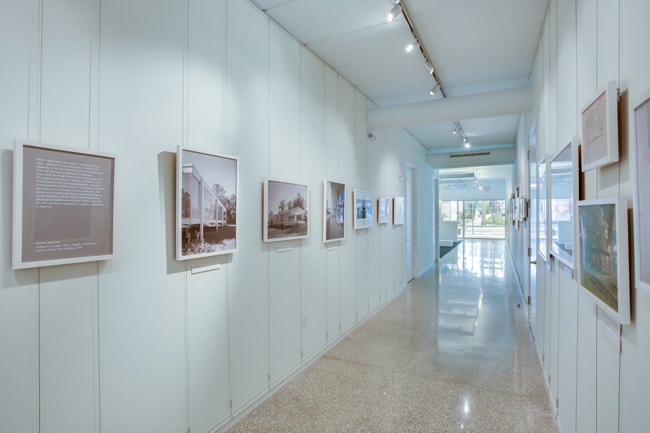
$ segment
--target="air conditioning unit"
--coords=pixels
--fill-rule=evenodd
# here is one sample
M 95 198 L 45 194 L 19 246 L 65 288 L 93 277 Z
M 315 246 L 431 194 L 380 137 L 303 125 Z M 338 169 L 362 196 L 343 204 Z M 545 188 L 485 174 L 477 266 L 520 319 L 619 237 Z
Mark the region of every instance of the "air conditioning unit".
M 458 167 L 480 166 L 493 165 L 505 165 L 514 163 L 515 157 L 515 147 L 503 148 L 486 150 L 482 151 L 478 150 L 471 150 L 448 153 L 432 154 L 428 156 L 428 163 L 435 169 Z

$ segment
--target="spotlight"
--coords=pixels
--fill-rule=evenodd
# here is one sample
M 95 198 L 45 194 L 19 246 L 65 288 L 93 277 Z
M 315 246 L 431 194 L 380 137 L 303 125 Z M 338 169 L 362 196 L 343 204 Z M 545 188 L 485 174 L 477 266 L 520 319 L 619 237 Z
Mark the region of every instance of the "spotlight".
M 457 123 L 453 131 L 451 132 L 455 135 L 459 133 L 461 129 L 460 125 Z
M 466 148 L 470 148 L 471 147 L 471 143 L 469 141 L 465 141 L 464 143 L 464 147 Z
M 405 51 L 408 53 L 412 52 L 413 51 L 418 48 L 419 48 L 419 44 L 417 40 L 413 40 L 405 47 Z
M 434 87 L 429 92 L 431 96 L 433 96 L 437 93 L 440 88 L 440 84 L 438 83 L 436 83 Z
M 425 60 L 423 64 L 424 68 L 426 69 L 428 73 L 432 75 L 434 72 L 435 71 L 434 68 L 428 60 Z
M 390 11 L 387 16 L 387 22 L 392 22 L 398 16 L 402 13 L 402 9 L 400 3 L 399 5 L 399 1 Z

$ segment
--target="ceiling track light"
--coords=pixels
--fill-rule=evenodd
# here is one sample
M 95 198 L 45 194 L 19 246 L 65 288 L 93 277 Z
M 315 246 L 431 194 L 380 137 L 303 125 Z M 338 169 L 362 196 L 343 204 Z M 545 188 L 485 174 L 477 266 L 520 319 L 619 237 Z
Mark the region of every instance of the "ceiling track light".
M 387 22 L 393 22 L 402 12 L 402 7 L 398 0 L 398 2 L 391 9 L 387 16 Z
M 436 83 L 434 87 L 430 90 L 430 95 L 433 96 L 440 90 L 440 84 L 438 83 Z
M 457 120 L 455 123 L 455 127 L 452 132 L 455 135 L 459 133 L 461 129 L 460 123 Z

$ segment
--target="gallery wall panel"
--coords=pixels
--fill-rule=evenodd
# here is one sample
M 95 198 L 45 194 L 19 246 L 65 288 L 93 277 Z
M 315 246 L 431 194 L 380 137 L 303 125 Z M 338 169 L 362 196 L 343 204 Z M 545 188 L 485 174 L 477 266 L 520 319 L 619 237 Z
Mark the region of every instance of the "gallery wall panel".
M 340 335 L 341 331 L 341 306 L 340 259 L 340 246 L 328 246 L 326 254 L 326 279 L 327 301 L 327 343 L 335 341 Z
M 11 241 L 13 155 L 14 138 L 18 136 L 25 137 L 38 133 L 37 123 L 30 126 L 30 113 L 39 113 L 38 98 L 30 108 L 30 88 L 38 85 L 38 75 L 33 83 L 29 80 L 39 71 L 38 48 L 33 42 L 38 40 L 39 30 L 39 2 L 34 0 L 18 2 L 3 0 L 0 5 L 3 12 L 0 16 L 0 55 L 3 60 L 3 66 L 0 70 L 0 120 L 0 240 L 3 259 L 0 263 L 0 279 L 2 286 L 0 293 L 0 346 L 3 352 L 0 361 L 0 430 L 21 433 L 37 433 L 39 428 L 38 289 L 39 273 L 37 269 L 13 271 L 11 267 Z
M 208 432 L 225 421 L 231 415 L 230 406 L 230 372 L 227 287 L 228 271 L 226 259 L 220 256 L 217 260 L 212 259 L 195 260 L 187 263 L 189 268 L 194 267 L 198 269 L 207 266 L 218 266 L 217 270 L 201 272 L 187 272 L 186 279 L 187 289 L 188 380 L 189 414 L 189 424 L 192 431 Z
M 230 401 L 230 369 L 228 315 L 228 255 L 186 262 L 187 321 L 189 426 L 192 431 L 207 432 L 226 421 L 231 416 Z M 225 95 L 226 71 L 227 2 L 207 0 L 189 0 L 189 16 L 188 39 L 186 61 L 187 74 L 185 78 L 187 107 L 184 117 L 186 135 L 183 139 L 185 145 L 193 150 L 226 154 L 225 129 Z
M 301 321 L 301 289 L 300 285 L 302 264 L 300 259 L 301 255 L 300 241 L 290 241 L 281 243 L 275 243 L 269 254 L 269 289 L 270 357 L 270 377 L 271 385 L 276 383 L 301 364 L 301 334 L 302 330 Z
M 300 124 L 301 108 L 300 86 L 301 78 L 301 45 L 277 25 L 272 23 L 270 27 L 270 97 L 269 113 L 270 123 L 270 176 L 274 179 L 297 183 L 300 178 L 301 166 Z
M 97 329 L 98 325 L 97 304 L 97 263 L 90 263 L 41 268 L 40 311 L 40 372 L 41 428 L 55 432 L 76 431 L 95 432 L 99 431 L 99 381 Z
M 560 403 L 558 410 L 558 416 L 563 427 L 563 433 L 575 432 L 576 421 L 577 387 L 577 370 L 578 322 L 577 315 L 570 313 L 578 311 L 578 283 L 567 275 L 563 270 L 559 269 L 562 265 L 556 260 L 559 276 L 559 302 L 560 308 L 559 321 L 558 375 L 557 379 L 558 387 L 558 396 Z
M 238 224 L 246 229 L 239 232 L 239 248 L 229 265 L 228 282 L 231 381 L 231 396 L 235 413 L 269 388 L 269 270 L 268 245 L 262 243 L 262 183 L 269 175 L 269 43 L 269 18 L 246 2 L 234 0 L 228 2 L 228 29 L 226 111 L 226 134 L 227 152 L 240 157 L 240 189 L 242 197 L 239 202 Z
M 186 84 L 187 106 L 185 117 L 187 135 L 184 139 L 186 145 L 191 148 L 217 153 L 226 153 L 224 116 L 225 112 L 226 54 L 227 2 L 210 0 L 189 0 L 189 16 Z
M 351 84 L 341 77 L 338 78 L 338 128 L 339 168 L 343 176 L 339 181 L 346 184 L 346 203 L 352 203 L 352 189 L 362 187 L 365 183 L 365 172 L 358 172 L 360 155 L 356 155 L 355 130 L 355 90 Z M 356 279 L 357 275 L 356 234 L 353 228 L 353 224 L 345 224 L 346 238 L 341 244 L 340 251 L 340 288 L 341 310 L 340 315 L 341 329 L 344 333 L 357 321 L 357 302 Z M 347 211 L 351 223 L 352 217 L 352 207 L 348 207 Z
M 114 432 L 164 430 L 184 431 L 188 424 L 186 368 L 184 265 L 174 261 L 174 194 L 175 164 L 172 152 L 183 138 L 183 81 L 188 9 L 174 0 L 136 2 L 113 0 L 102 3 L 101 20 L 100 149 L 121 155 L 117 190 L 116 259 L 99 264 L 99 329 L 102 432 Z M 151 10 L 156 10 L 155 19 L 151 19 Z
M 301 241 L 301 287 L 302 313 L 307 323 L 302 330 L 302 340 L 303 360 L 307 360 L 327 345 L 327 266 L 327 246 L 322 242 L 323 189 L 323 182 L 326 177 L 327 168 L 323 161 L 327 161 L 327 152 L 325 134 L 325 67 L 323 62 L 305 48 L 301 48 L 301 113 L 300 117 L 301 151 L 301 182 L 310 185 L 311 189 L 310 201 L 311 205 L 309 222 L 310 238 Z

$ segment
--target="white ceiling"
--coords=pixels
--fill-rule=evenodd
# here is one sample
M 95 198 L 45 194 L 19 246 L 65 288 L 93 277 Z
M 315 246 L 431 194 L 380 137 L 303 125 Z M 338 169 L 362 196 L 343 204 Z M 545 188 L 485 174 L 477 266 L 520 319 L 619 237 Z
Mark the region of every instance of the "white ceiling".
M 396 0 L 251 0 L 265 13 L 364 93 L 378 107 L 400 106 L 444 99 L 440 91 L 433 97 L 428 92 L 436 82 L 423 66 L 424 59 L 419 49 L 407 54 L 404 48 L 413 38 L 403 14 L 390 24 L 385 18 Z M 410 13 L 413 23 L 432 62 L 448 99 L 529 86 L 534 59 L 549 0 L 400 0 Z M 519 117 L 518 113 L 478 118 L 458 118 L 474 150 L 506 145 L 514 145 Z M 447 120 L 403 126 L 433 154 L 453 149 L 463 150 L 460 138 L 452 133 L 454 122 Z M 495 106 L 500 103 L 495 96 Z

